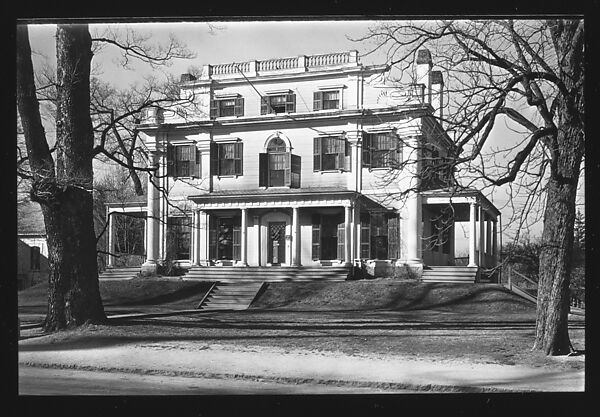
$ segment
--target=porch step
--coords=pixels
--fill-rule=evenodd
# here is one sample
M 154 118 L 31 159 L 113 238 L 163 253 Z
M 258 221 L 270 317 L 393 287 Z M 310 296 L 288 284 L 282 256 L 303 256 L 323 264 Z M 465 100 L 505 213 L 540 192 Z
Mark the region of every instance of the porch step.
M 189 269 L 187 273 L 183 276 L 184 280 L 218 281 L 225 283 L 244 283 L 281 282 L 292 281 L 296 282 L 309 281 L 342 281 L 346 280 L 350 272 L 350 267 L 238 267 L 220 266 L 200 267 L 196 266 Z
M 478 268 L 476 267 L 448 266 L 430 266 L 423 269 L 422 281 L 425 282 L 459 283 L 475 283 L 477 278 Z
M 247 309 L 262 288 L 264 283 L 229 284 L 219 282 L 214 286 L 212 291 L 208 294 L 197 308 L 205 311 L 212 310 L 242 310 Z
M 122 267 L 118 268 L 108 268 L 99 275 L 99 280 L 127 280 L 135 278 L 140 271 L 140 267 Z

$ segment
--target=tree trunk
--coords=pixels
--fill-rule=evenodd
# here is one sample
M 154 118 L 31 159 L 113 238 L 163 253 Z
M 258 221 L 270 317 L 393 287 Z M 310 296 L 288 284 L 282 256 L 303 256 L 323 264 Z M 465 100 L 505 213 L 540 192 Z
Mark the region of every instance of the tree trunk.
M 571 269 L 571 257 L 573 242 L 573 235 L 577 182 L 565 183 L 554 178 L 549 181 L 542 239 L 542 248 L 540 256 L 540 263 L 538 291 L 535 349 L 543 350 L 547 355 L 562 355 L 570 352 L 570 341 L 568 332 L 569 294 L 569 288 Z
M 45 330 L 53 331 L 88 322 L 100 322 L 106 319 L 100 297 L 96 253 L 96 241 L 93 224 L 93 205 L 92 188 L 93 180 L 92 159 L 93 135 L 89 109 L 90 105 L 89 84 L 91 54 L 91 39 L 87 25 L 59 25 L 57 29 L 57 76 L 56 173 L 54 163 L 48 149 L 39 114 L 39 105 L 36 98 L 30 47 L 26 27 L 18 28 L 17 69 L 17 102 L 24 130 L 33 178 L 31 194 L 32 200 L 40 203 L 44 217 L 48 246 L 50 270 L 48 296 L 48 310 L 44 325 Z
M 569 290 L 572 268 L 572 255 L 577 187 L 584 148 L 584 129 L 582 117 L 584 113 L 583 87 L 583 45 L 573 45 L 574 39 L 583 39 L 574 35 L 583 23 L 576 21 L 557 21 L 550 23 L 552 36 L 559 62 L 559 73 L 569 94 L 558 98 L 557 119 L 558 132 L 550 150 L 552 155 L 550 180 L 547 185 L 547 196 L 540 259 L 537 312 L 536 337 L 533 349 L 539 349 L 550 355 L 558 355 L 570 353 L 571 347 L 568 331 L 568 319 L 570 295 Z

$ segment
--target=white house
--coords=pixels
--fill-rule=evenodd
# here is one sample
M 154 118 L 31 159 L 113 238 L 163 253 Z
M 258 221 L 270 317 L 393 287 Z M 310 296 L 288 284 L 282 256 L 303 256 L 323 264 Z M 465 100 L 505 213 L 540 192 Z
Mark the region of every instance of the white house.
M 181 104 L 169 108 L 150 111 L 137 127 L 148 151 L 150 167 L 158 165 L 158 174 L 149 176 L 147 203 L 126 208 L 109 205 L 108 210 L 146 212 L 146 258 L 141 272 L 152 273 L 164 259 L 175 259 L 184 266 L 215 268 L 226 266 L 273 268 L 366 265 L 377 274 L 387 274 L 393 265 L 407 266 L 418 274 L 429 267 L 454 265 L 454 221 L 470 221 L 469 267 L 494 267 L 498 257 L 499 211 L 477 190 L 456 192 L 447 187 L 450 171 L 422 187 L 422 173 L 434 162 L 452 156 L 453 144 L 438 121 L 444 102 L 443 80 L 440 71 L 434 71 L 430 51 L 420 50 L 414 68 L 416 83 L 403 89 L 385 84 L 386 66 L 362 66 L 356 51 L 205 66 L 199 79 L 183 73 L 180 85 Z M 453 216 L 443 215 L 451 203 Z

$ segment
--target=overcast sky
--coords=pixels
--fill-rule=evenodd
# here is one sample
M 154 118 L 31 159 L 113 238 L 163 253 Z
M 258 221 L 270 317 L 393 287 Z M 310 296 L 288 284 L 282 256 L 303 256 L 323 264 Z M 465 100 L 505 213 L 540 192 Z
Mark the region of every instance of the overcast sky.
M 383 52 L 364 56 L 375 44 L 352 41 L 365 34 L 374 21 L 343 20 L 329 21 L 310 20 L 312 21 L 259 21 L 237 22 L 199 22 L 140 23 L 131 24 L 138 32 L 150 35 L 152 40 L 158 42 L 167 42 L 170 32 L 197 54 L 196 58 L 189 60 L 176 60 L 166 71 L 177 76 L 187 71 L 190 66 L 200 67 L 206 64 L 216 64 L 302 55 L 308 55 L 353 50 L 358 50 L 361 62 L 366 65 L 386 63 Z M 106 47 L 94 57 L 93 64 L 99 68 L 102 79 L 122 88 L 141 81 L 145 75 L 153 75 L 160 79 L 162 75 L 144 65 L 133 65 L 132 69 L 124 69 L 118 59 L 118 52 L 113 48 Z M 31 43 L 35 62 L 37 66 L 46 60 L 55 66 L 55 25 L 32 25 L 29 30 Z M 487 195 L 501 211 L 505 219 L 509 217 L 510 207 L 504 207 L 509 200 L 506 186 Z M 501 123 L 498 123 L 490 140 L 490 150 L 511 138 L 516 139 L 509 129 Z M 530 236 L 535 237 L 541 234 L 542 222 L 531 226 Z M 90 29 L 93 35 L 105 29 L 105 25 L 91 24 Z M 513 197 L 513 201 L 518 204 L 528 197 L 524 193 Z M 508 239 L 514 234 L 514 230 L 506 230 L 504 239 Z M 583 195 L 578 201 L 583 204 Z

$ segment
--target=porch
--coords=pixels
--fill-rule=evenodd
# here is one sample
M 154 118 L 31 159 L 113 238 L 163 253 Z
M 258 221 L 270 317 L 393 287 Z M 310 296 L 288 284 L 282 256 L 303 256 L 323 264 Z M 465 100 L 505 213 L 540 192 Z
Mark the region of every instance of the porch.
M 501 213 L 481 192 L 474 190 L 431 190 L 421 193 L 423 212 L 423 255 L 424 267 L 440 271 L 439 277 L 442 281 L 442 271 L 450 271 L 452 267 L 462 267 L 461 271 L 466 271 L 470 268 L 477 271 L 477 280 L 499 281 L 499 271 L 497 267 L 500 263 L 501 231 Z M 467 256 L 461 257 L 456 256 L 456 223 L 468 223 Z M 428 273 L 430 277 L 436 274 Z
M 386 210 L 381 206 L 356 192 L 346 190 L 321 188 L 307 190 L 270 189 L 231 193 L 225 192 L 189 197 L 194 202 L 191 253 L 190 265 L 202 266 L 301 267 L 349 267 L 359 255 L 361 250 L 360 227 L 361 214 L 368 210 Z

